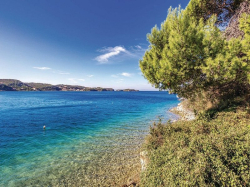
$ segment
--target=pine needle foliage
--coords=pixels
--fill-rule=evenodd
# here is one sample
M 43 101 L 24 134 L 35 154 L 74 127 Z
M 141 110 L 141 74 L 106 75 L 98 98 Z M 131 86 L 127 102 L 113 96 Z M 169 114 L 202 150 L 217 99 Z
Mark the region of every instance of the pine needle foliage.
M 249 94 L 250 83 L 249 40 L 249 17 L 245 16 L 241 20 L 241 28 L 245 34 L 244 40 L 233 38 L 230 40 L 226 40 L 221 31 L 216 25 L 218 19 L 216 15 L 212 15 L 207 19 L 195 17 L 190 14 L 194 9 L 192 2 L 200 0 L 192 0 L 184 11 L 180 7 L 175 9 L 170 8 L 166 20 L 162 23 L 161 28 L 154 27 L 151 32 L 147 37 L 150 44 L 149 48 L 145 53 L 142 60 L 140 60 L 140 67 L 144 76 L 153 86 L 162 90 L 168 90 L 188 99 L 197 97 L 205 92 L 211 92 L 210 100 L 224 101 L 234 97 Z
M 242 14 L 239 23 L 239 28 L 244 33 L 244 37 L 234 38 L 226 38 L 218 27 L 221 22 L 229 19 L 242 1 L 238 0 L 191 0 L 186 9 L 182 11 L 181 7 L 174 9 L 170 8 L 166 20 L 162 23 L 161 28 L 154 27 L 148 37 L 150 45 L 143 58 L 140 62 L 140 67 L 145 77 L 154 87 L 176 93 L 181 97 L 187 98 L 190 103 L 194 103 L 198 106 L 191 105 L 196 109 L 197 119 L 192 121 L 181 121 L 164 124 L 160 121 L 152 127 L 144 145 L 149 157 L 149 163 L 146 169 L 141 175 L 141 186 L 153 187 L 170 186 L 250 186 L 250 111 L 249 107 L 250 95 L 250 15 Z M 213 10 L 213 6 L 221 9 Z

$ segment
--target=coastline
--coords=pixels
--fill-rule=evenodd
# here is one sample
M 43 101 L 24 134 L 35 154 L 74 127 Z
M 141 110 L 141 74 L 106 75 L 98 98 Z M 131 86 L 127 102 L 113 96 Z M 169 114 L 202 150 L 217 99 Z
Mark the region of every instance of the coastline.
M 170 118 L 172 124 L 178 121 L 191 121 L 195 119 L 195 113 L 186 107 L 186 103 L 185 100 L 183 100 L 175 107 L 174 107 L 167 111 L 168 112 L 170 112 L 175 115 L 175 118 L 171 119 Z M 149 162 L 148 155 L 147 151 L 141 149 L 140 154 L 141 172 L 145 171 Z M 177 116 L 177 120 L 176 118 Z
M 137 167 L 139 162 L 139 168 L 137 171 L 140 173 L 134 173 L 134 175 L 128 175 L 127 178 L 127 182 L 123 183 L 122 187 L 133 187 L 140 186 L 140 174 L 145 170 L 146 170 L 147 165 L 149 162 L 147 151 L 142 150 L 142 146 L 140 146 L 137 153 L 139 156 L 140 163 L 138 160 L 134 160 Z M 180 120 L 186 121 L 190 121 L 195 119 L 195 114 L 191 110 L 184 106 L 183 101 L 181 101 L 177 106 L 172 108 L 165 112 L 169 112 L 173 114 L 174 115 L 170 117 L 170 119 L 172 123 L 176 122 Z M 144 140 L 142 141 L 145 141 L 145 139 L 148 134 L 144 137 Z
M 177 106 L 169 110 L 171 112 L 174 114 L 178 115 L 180 117 L 176 120 L 171 121 L 173 122 L 178 121 L 178 120 L 185 121 L 190 121 L 195 119 L 195 113 L 189 109 L 185 106 L 185 101 L 181 101 Z

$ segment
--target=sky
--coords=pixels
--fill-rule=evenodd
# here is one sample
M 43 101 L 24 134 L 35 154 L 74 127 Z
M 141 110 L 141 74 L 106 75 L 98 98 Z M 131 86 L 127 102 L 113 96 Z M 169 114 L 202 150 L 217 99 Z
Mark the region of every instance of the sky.
M 156 24 L 159 28 L 161 23 L 165 20 L 170 6 L 175 7 L 181 5 L 182 9 L 186 7 L 188 0 L 122 0 L 17 0 L 0 0 L 0 79 L 16 79 L 26 82 L 37 82 L 55 84 L 63 84 L 80 85 L 90 87 L 107 87 L 117 89 L 123 89 L 127 88 L 143 90 L 155 90 L 142 75 L 139 66 L 139 61 L 143 56 L 149 45 L 146 36 Z

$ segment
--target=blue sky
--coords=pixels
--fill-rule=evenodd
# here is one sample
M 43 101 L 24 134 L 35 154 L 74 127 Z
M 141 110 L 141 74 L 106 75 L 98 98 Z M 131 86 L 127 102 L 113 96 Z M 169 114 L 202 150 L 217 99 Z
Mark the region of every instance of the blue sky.
M 181 5 L 184 9 L 189 1 L 151 0 L 66 0 L 0 0 L 0 78 L 9 78 L 18 79 L 25 82 L 39 82 L 55 84 L 68 84 L 95 87 L 99 86 L 104 87 L 111 87 L 116 89 L 133 88 L 144 90 L 155 90 L 142 75 L 138 64 L 149 44 L 146 38 L 146 34 L 150 32 L 152 27 L 159 25 L 166 19 L 168 9 L 170 6 L 175 7 Z

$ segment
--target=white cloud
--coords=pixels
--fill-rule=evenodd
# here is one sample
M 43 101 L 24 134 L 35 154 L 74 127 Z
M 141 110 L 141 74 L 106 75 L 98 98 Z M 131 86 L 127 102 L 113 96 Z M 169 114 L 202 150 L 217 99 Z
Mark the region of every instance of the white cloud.
M 133 75 L 131 74 L 126 72 L 122 72 L 124 73 L 121 73 L 121 75 L 127 77 L 131 77 Z
M 141 49 L 143 48 L 139 45 L 134 46 L 139 49 Z
M 131 46 L 130 49 L 131 54 L 133 54 L 133 57 L 136 58 L 141 59 L 147 50 L 148 48 L 149 47 L 145 44 L 141 44 L 139 45 Z
M 137 45 L 128 47 L 128 50 L 121 46 L 109 47 L 104 48 L 98 51 L 103 53 L 105 54 L 103 54 L 98 56 L 94 59 L 97 61 L 101 64 L 105 64 L 109 63 L 110 58 L 114 57 L 119 55 L 119 56 L 132 58 L 141 59 L 147 49 L 146 44 L 139 44 L 141 45 Z
M 88 75 L 89 78 L 93 77 L 95 75 Z
M 120 46 L 115 46 L 117 47 L 109 47 L 99 51 L 103 52 L 107 52 L 104 54 L 96 57 L 95 60 L 96 60 L 102 64 L 104 64 L 108 62 L 108 61 L 111 57 L 119 55 L 121 52 L 128 53 L 129 53 L 125 48 Z
M 34 69 L 45 70 L 50 70 L 52 68 L 46 67 L 33 67 Z
M 111 77 L 116 78 L 120 78 L 122 76 L 127 77 L 131 77 L 133 74 L 125 72 L 119 74 L 115 74 L 111 75 Z M 119 79 L 122 80 L 124 79 Z
M 74 83 L 78 83 L 77 82 L 75 78 L 69 78 L 68 80 Z
M 85 79 L 77 79 L 80 81 L 85 81 Z

